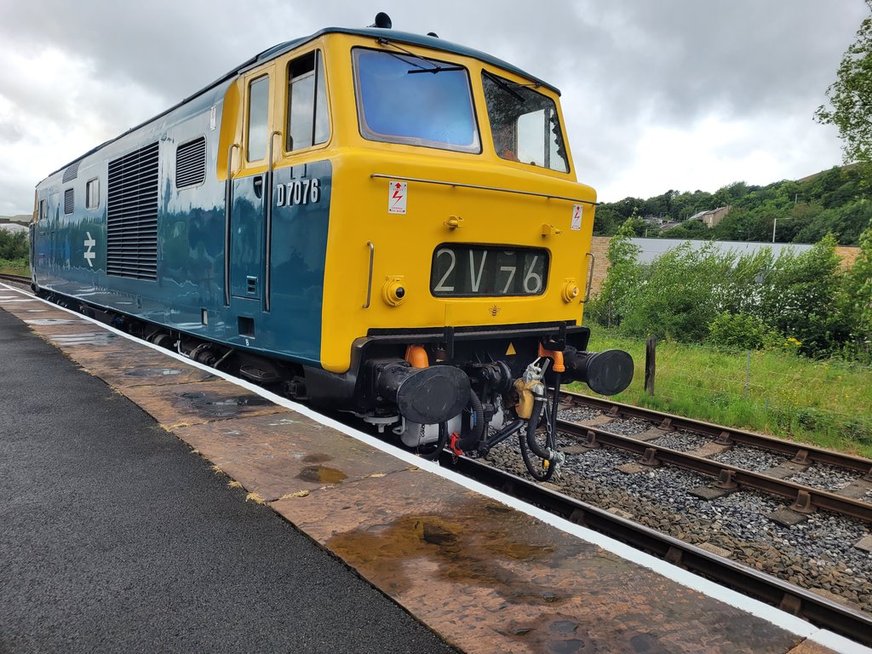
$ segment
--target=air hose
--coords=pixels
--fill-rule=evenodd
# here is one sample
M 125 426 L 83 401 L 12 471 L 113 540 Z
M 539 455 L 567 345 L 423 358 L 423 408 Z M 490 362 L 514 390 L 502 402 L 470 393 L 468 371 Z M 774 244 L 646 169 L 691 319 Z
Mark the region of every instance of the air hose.
M 484 430 L 485 424 L 483 407 L 480 399 L 474 391 L 470 390 L 469 406 L 471 409 L 471 430 L 467 433 L 463 433 L 457 445 L 461 450 L 468 451 L 475 450 L 478 446 L 481 440 Z
M 416 452 L 420 457 L 426 460 L 436 460 L 445 448 L 448 442 L 449 435 L 447 422 L 441 422 L 439 425 L 439 435 L 436 444 L 431 450 L 429 445 L 426 449 L 418 448 Z

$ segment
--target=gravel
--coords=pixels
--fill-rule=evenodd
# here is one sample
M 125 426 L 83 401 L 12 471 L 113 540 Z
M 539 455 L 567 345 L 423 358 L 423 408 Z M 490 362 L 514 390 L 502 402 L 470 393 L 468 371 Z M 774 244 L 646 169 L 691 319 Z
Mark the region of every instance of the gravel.
M 659 467 L 632 474 L 617 472 L 616 467 L 636 460 L 634 456 L 609 448 L 600 448 L 577 455 L 569 455 L 559 477 L 551 480 L 563 492 L 604 509 L 620 508 L 640 523 L 693 544 L 710 543 L 728 551 L 732 559 L 805 588 L 830 594 L 861 610 L 872 612 L 872 555 L 852 546 L 870 531 L 864 524 L 824 512 L 812 513 L 806 521 L 792 527 L 786 527 L 772 521 L 767 515 L 787 504 L 767 495 L 748 491 L 736 492 L 708 502 L 690 494 L 689 490 L 714 481 L 695 473 L 669 467 Z M 713 458 L 729 463 L 760 470 L 776 465 L 785 458 L 745 447 L 732 450 Z M 528 477 L 514 439 L 494 449 L 488 458 L 491 465 Z M 658 439 L 657 444 L 674 437 L 679 445 L 689 443 L 677 432 Z M 558 443 L 565 447 L 571 440 L 560 436 Z
M 652 427 L 652 422 L 637 418 L 620 418 L 599 427 L 602 429 L 617 434 L 631 436 L 645 431 Z
M 558 409 L 558 418 L 565 421 L 576 422 L 583 422 L 591 420 L 603 414 L 600 410 L 591 407 L 581 406 L 570 407 Z
M 849 485 L 854 481 L 863 477 L 860 473 L 837 468 L 823 464 L 814 464 L 788 478 L 787 480 L 825 490 L 835 491 L 839 490 Z
M 654 445 L 671 449 L 682 452 L 685 452 L 697 449 L 710 442 L 710 439 L 704 437 L 693 433 L 681 431 L 676 431 L 665 435 L 650 442 Z
M 755 472 L 760 472 L 776 466 L 789 460 L 789 457 L 746 446 L 736 446 L 719 454 L 709 457 L 711 460 L 741 468 Z

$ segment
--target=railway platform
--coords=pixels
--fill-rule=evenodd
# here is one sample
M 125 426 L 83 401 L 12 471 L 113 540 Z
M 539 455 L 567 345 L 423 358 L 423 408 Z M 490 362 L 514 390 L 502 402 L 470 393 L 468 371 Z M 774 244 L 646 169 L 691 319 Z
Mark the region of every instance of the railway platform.
M 572 524 L 541 520 L 510 499 L 405 453 L 393 454 L 370 437 L 279 398 L 0 284 L 0 412 L 4 425 L 0 438 L 0 583 L 0 651 L 123 649 L 284 651 L 487 652 L 780 652 L 796 654 L 868 650 L 778 610 L 744 598 L 642 554 L 627 557 L 627 548 Z

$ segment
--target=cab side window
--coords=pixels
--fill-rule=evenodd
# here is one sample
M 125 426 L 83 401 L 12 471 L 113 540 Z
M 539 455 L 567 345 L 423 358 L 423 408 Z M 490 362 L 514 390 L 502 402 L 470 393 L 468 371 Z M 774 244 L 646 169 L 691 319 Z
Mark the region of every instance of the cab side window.
M 314 51 L 289 62 L 288 68 L 288 86 L 287 133 L 286 151 L 292 151 L 304 149 L 327 141 L 329 137 L 329 120 L 327 98 L 322 59 L 320 51 Z
M 247 138 L 247 162 L 262 161 L 266 157 L 268 136 L 269 100 L 269 76 L 262 76 L 252 81 L 249 85 L 249 96 Z
M 97 208 L 99 205 L 99 179 L 95 178 L 87 182 L 86 187 L 86 208 L 89 209 Z

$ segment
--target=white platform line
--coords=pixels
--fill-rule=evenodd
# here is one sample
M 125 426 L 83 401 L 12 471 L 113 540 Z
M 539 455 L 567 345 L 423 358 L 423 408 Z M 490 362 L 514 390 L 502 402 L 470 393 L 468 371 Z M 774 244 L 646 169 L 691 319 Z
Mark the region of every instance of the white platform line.
M 871 649 L 825 629 L 821 629 L 798 617 L 710 581 L 613 539 L 537 508 L 526 504 L 514 498 L 431 462 L 389 445 L 378 439 L 318 413 L 310 408 L 266 390 L 259 386 L 197 362 L 160 346 L 138 339 L 109 325 L 41 299 L 0 282 L 0 286 L 34 298 L 52 307 L 93 323 L 131 341 L 150 348 L 178 361 L 210 373 L 276 404 L 306 416 L 319 423 L 338 431 L 396 458 L 492 499 L 639 565 L 678 583 L 773 624 L 789 632 L 844 654 L 872 654 Z

